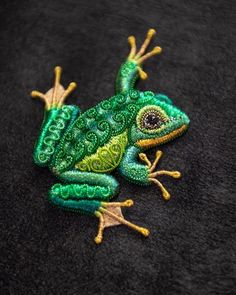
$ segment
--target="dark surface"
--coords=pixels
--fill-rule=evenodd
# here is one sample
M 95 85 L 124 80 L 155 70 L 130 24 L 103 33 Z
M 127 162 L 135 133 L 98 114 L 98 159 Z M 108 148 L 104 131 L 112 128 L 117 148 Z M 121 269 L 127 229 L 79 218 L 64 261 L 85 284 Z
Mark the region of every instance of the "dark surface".
M 233 49 L 236 16 L 232 1 L 146 1 L 48 1 L 1 1 L 0 80 L 1 96 L 0 100 L 1 120 L 1 259 L 1 294 L 194 294 L 233 294 L 235 273 L 233 269 L 235 239 L 233 227 L 233 217 L 235 210 L 235 191 L 233 185 L 235 136 L 233 118 L 235 111 L 235 56 Z M 118 201 L 133 197 L 135 206 L 124 211 L 127 218 L 150 229 L 152 234 L 146 239 L 123 226 L 105 230 L 103 245 L 95 246 L 93 239 L 97 231 L 97 219 L 62 211 L 49 205 L 46 196 L 55 179 L 47 170 L 36 167 L 32 162 L 33 146 L 38 134 L 43 116 L 43 103 L 31 100 L 29 94 L 32 89 L 45 91 L 51 87 L 54 66 L 60 64 L 64 69 L 62 80 L 65 86 L 70 81 L 78 81 L 78 88 L 66 103 L 79 105 L 83 110 L 112 95 L 116 72 L 128 53 L 127 36 L 133 33 L 141 43 L 149 27 L 157 28 L 158 34 L 153 43 L 163 47 L 163 54 L 147 62 L 145 68 L 149 75 L 149 80 L 139 83 L 139 89 L 147 89 L 168 94 L 191 118 L 191 127 L 185 136 L 161 148 L 165 153 L 160 167 L 183 171 L 182 180 L 162 179 L 173 196 L 169 202 L 164 202 L 157 187 L 140 188 L 128 183 L 118 175 L 121 186 L 121 192 Z M 155 148 L 148 153 L 154 155 Z

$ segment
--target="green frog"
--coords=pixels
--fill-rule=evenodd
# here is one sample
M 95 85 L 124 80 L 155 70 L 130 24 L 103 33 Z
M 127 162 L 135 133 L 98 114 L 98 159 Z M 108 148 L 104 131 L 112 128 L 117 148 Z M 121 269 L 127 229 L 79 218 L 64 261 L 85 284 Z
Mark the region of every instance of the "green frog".
M 59 207 L 67 210 L 95 216 L 99 218 L 99 229 L 94 241 L 98 244 L 102 242 L 104 228 L 121 224 L 126 225 L 145 236 L 149 236 L 149 230 L 140 226 L 136 225 L 125 219 L 122 213 L 122 207 L 129 207 L 133 205 L 133 201 L 129 199 L 122 202 L 109 202 L 114 197 L 119 193 L 119 185 L 116 179 L 110 173 L 116 169 L 128 180 L 139 185 L 145 185 L 156 184 L 160 189 L 165 200 L 170 199 L 170 194 L 158 179 L 159 174 L 178 178 L 182 175 L 177 171 L 155 170 L 159 160 L 162 155 L 162 151 L 157 151 L 155 159 L 152 164 L 144 152 L 148 149 L 165 143 L 181 135 L 188 128 L 190 120 L 185 113 L 173 105 L 172 101 L 165 94 L 156 94 L 150 91 L 139 92 L 134 86 L 138 78 L 147 79 L 147 74 L 143 69 L 143 63 L 149 58 L 161 52 L 161 47 L 155 47 L 150 52 L 145 53 L 148 46 L 155 33 L 155 29 L 150 29 L 141 47 L 137 50 L 135 37 L 131 35 L 128 39 L 131 48 L 127 59 L 121 66 L 116 79 L 114 96 L 104 100 L 95 106 L 82 113 L 78 106 L 64 104 L 65 98 L 76 88 L 76 83 L 71 82 L 66 90 L 60 83 L 62 69 L 58 65 L 55 69 L 55 77 L 54 86 L 44 94 L 37 91 L 32 91 L 31 95 L 42 99 L 45 104 L 45 112 L 40 134 L 36 143 L 34 153 L 34 162 L 41 167 L 48 167 L 60 182 L 52 186 L 49 192 L 49 201 Z

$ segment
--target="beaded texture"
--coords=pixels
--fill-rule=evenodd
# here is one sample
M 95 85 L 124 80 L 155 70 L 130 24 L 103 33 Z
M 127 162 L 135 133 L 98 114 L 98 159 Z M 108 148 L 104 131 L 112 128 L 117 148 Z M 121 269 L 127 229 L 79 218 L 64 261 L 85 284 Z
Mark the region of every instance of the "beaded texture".
M 61 73 L 61 67 L 55 67 L 55 80 L 54 87 L 45 94 L 35 91 L 31 92 L 33 97 L 40 97 L 45 103 L 45 115 L 38 141 L 35 146 L 34 157 L 35 163 L 40 166 L 47 166 L 62 182 L 54 185 L 49 192 L 49 198 L 50 202 L 64 209 L 97 216 L 100 220 L 98 233 L 95 239 L 96 244 L 102 241 L 104 228 L 115 225 L 124 224 L 136 230 L 145 236 L 149 234 L 148 230 L 138 226 L 124 219 L 121 211 L 121 207 L 130 207 L 133 203 L 131 199 L 124 202 L 108 202 L 111 198 L 118 194 L 119 186 L 116 180 L 109 173 L 116 169 L 127 179 L 135 184 L 148 185 L 154 183 L 160 188 L 164 198 L 169 199 L 170 195 L 157 178 L 160 175 L 167 175 L 176 178 L 180 177 L 180 172 L 162 170 L 154 172 L 162 153 L 158 150 L 155 161 L 151 163 L 143 151 L 150 147 L 160 145 L 182 134 L 187 128 L 189 124 L 189 119 L 186 114 L 172 104 L 171 100 L 163 94 L 155 94 L 150 91 L 141 92 L 134 88 L 137 78 L 146 79 L 147 75 L 142 68 L 143 62 L 148 58 L 161 52 L 160 47 L 155 47 L 151 52 L 144 54 L 156 30 L 150 29 L 144 42 L 137 53 L 135 39 L 132 35 L 128 38 L 131 48 L 128 58 L 121 66 L 116 79 L 116 94 L 112 97 L 104 100 L 97 105 L 82 113 L 77 106 L 64 105 L 64 100 L 76 86 L 73 81 L 66 90 L 60 83 Z M 139 156 L 144 165 L 137 161 Z

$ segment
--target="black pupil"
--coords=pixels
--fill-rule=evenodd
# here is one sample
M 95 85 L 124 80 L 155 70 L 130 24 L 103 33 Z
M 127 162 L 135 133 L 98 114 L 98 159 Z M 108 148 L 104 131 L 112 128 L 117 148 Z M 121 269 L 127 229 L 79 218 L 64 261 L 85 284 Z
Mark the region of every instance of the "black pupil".
M 144 119 L 144 127 L 147 128 L 152 129 L 160 127 L 160 126 L 163 122 L 162 118 L 155 112 L 151 112 L 145 116 Z

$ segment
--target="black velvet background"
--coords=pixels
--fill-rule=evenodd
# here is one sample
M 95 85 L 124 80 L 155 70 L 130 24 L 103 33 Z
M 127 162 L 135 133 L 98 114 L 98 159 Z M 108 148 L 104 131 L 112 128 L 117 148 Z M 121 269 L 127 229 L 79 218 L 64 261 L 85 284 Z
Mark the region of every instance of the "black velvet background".
M 233 266 L 235 239 L 233 227 L 233 218 L 235 210 L 235 191 L 233 186 L 235 134 L 233 119 L 235 112 L 235 56 L 233 45 L 235 37 L 235 12 L 232 1 L 203 0 L 199 1 L 159 1 L 155 0 L 117 1 L 36 1 L 1 1 L 0 68 L 1 169 L 0 173 L 1 189 L 1 258 L 0 263 L 1 277 L 0 286 L 1 294 L 192 294 L 233 294 L 235 273 Z M 36 167 L 32 161 L 33 146 L 38 134 L 43 116 L 43 105 L 28 96 L 32 89 L 45 91 L 51 87 L 54 65 L 61 65 L 64 70 L 62 78 L 64 86 L 75 79 L 79 87 L 66 103 L 79 105 L 83 110 L 100 102 L 102 98 L 113 95 L 114 80 L 118 69 L 128 52 L 127 37 L 131 34 L 135 34 L 140 45 L 149 27 L 157 28 L 158 33 L 153 44 L 163 46 L 163 54 L 147 62 L 145 68 L 149 75 L 149 80 L 139 83 L 139 88 L 165 93 L 174 99 L 175 104 L 182 108 L 191 118 L 191 127 L 185 136 L 161 148 L 165 153 L 160 167 L 182 171 L 184 177 L 180 180 L 162 178 L 172 195 L 170 202 L 164 202 L 158 189 L 154 186 L 143 188 L 128 183 L 115 173 L 121 185 L 121 193 L 118 200 L 133 198 L 136 205 L 124 211 L 126 218 L 149 228 L 152 234 L 146 239 L 125 227 L 114 227 L 105 231 L 103 245 L 97 246 L 93 241 L 97 229 L 98 219 L 62 211 L 49 205 L 46 192 L 56 180 L 47 170 Z M 154 156 L 155 148 L 147 154 Z

